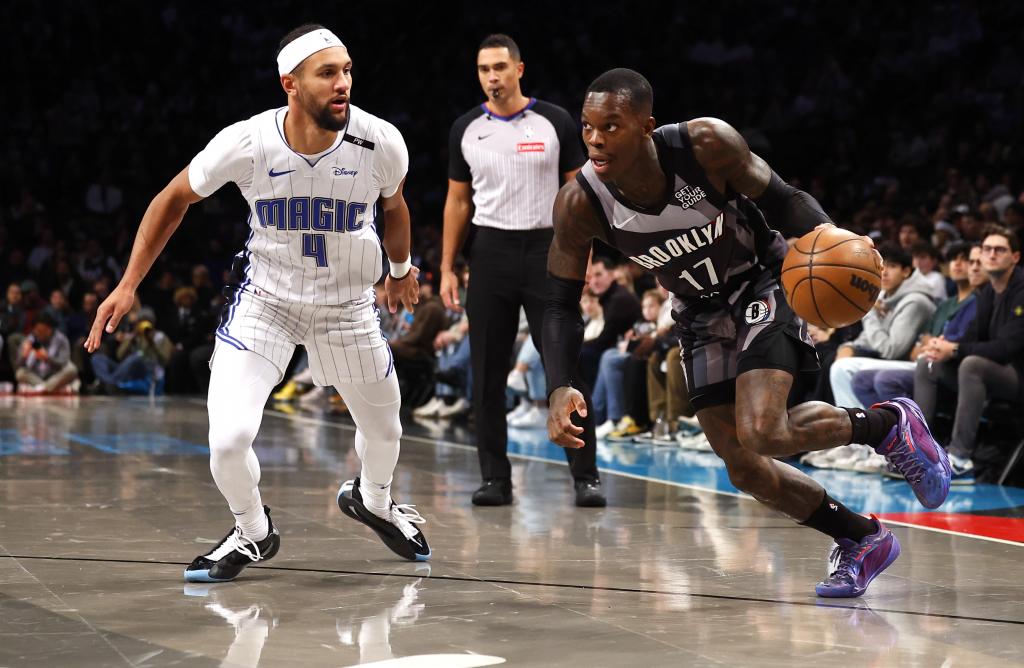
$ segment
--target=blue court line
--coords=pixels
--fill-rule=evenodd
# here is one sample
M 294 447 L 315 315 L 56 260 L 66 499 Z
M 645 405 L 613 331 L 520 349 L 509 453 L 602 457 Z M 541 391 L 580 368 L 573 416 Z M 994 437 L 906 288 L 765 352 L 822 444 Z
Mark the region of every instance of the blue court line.
M 1004 508 L 1024 507 L 1024 489 L 980 483 L 971 486 L 953 487 L 945 503 L 933 511 L 924 508 L 917 500 L 907 483 L 879 475 L 820 469 L 796 465 L 800 469 L 819 482 L 831 495 L 859 513 L 868 514 L 923 512 L 966 513 Z M 750 498 L 731 484 L 723 462 L 714 453 L 685 450 L 675 446 L 666 447 L 631 443 L 614 443 L 599 441 L 597 448 L 597 465 L 601 471 L 680 485 L 700 490 Z M 565 450 L 547 440 L 545 430 L 509 429 L 508 453 L 513 456 L 556 464 L 566 465 Z M 423 429 L 418 435 L 412 426 L 418 423 L 408 417 L 404 419 L 409 428 L 402 438 L 423 443 L 476 451 L 472 444 L 448 441 L 450 434 L 431 436 Z M 265 413 L 292 421 L 334 426 L 353 431 L 355 426 L 342 421 L 288 413 L 267 409 Z
M 64 456 L 69 454 L 70 450 L 51 441 L 38 439 L 34 437 L 25 435 L 19 429 L 13 428 L 0 429 L 0 456 L 26 455 L 33 456 Z
M 964 513 L 1012 507 L 1024 507 L 1024 489 L 980 483 L 970 486 L 952 488 L 946 502 L 932 512 L 921 505 L 906 482 L 872 474 L 820 469 L 796 465 L 801 470 L 823 485 L 830 495 L 860 513 L 898 513 L 921 512 Z M 710 491 L 734 494 L 741 494 L 730 482 L 723 462 L 714 453 L 684 450 L 676 446 L 655 446 L 647 444 L 599 442 L 597 448 L 597 466 L 602 470 L 686 485 Z M 545 431 L 509 429 L 508 453 L 559 463 L 566 462 L 563 449 L 547 440 Z
M 89 434 L 67 433 L 66 436 L 69 442 L 76 443 L 110 454 L 135 454 L 140 453 L 160 455 L 189 455 L 208 454 L 209 450 L 207 446 L 157 433 L 149 432 L 130 432 L 128 433 L 100 434 Z

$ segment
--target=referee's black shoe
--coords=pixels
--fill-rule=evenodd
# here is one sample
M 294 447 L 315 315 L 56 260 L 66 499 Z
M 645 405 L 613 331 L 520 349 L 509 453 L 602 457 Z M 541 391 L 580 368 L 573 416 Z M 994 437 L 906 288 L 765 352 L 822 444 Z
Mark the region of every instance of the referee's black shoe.
M 575 503 L 576 507 L 603 507 L 607 506 L 607 501 L 602 490 L 600 480 L 576 480 L 574 484 L 576 494 Z
M 270 508 L 264 505 L 268 523 L 268 534 L 263 540 L 253 541 L 242 535 L 240 527 L 235 526 L 216 547 L 207 554 L 196 557 L 184 572 L 185 582 L 206 582 L 210 583 L 227 582 L 236 578 L 244 568 L 254 563 L 268 560 L 277 554 L 280 547 L 280 534 L 270 518 Z
M 511 480 L 507 478 L 492 478 L 487 480 L 473 493 L 472 500 L 473 505 L 482 506 L 496 506 L 509 505 L 513 502 L 512 485 Z

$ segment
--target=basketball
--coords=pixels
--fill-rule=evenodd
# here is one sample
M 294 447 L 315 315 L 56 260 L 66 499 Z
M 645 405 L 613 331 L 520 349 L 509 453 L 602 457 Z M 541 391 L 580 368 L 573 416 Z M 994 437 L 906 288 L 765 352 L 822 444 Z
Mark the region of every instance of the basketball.
M 797 240 L 788 252 L 783 265 L 781 277 L 787 300 L 795 312 L 807 322 L 823 328 L 836 328 L 846 326 L 858 321 L 873 307 L 879 295 L 882 261 L 868 240 L 847 230 L 835 226 L 812 231 Z

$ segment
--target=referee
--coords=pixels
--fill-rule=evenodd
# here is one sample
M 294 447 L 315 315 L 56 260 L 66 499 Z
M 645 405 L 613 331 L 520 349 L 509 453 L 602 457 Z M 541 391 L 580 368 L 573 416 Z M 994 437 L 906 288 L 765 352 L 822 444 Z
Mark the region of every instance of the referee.
M 441 294 L 447 307 L 458 310 L 457 279 L 452 267 L 467 235 L 470 219 L 477 228 L 470 259 L 470 277 L 467 297 L 476 442 L 484 482 L 471 498 L 475 505 L 494 506 L 512 503 L 511 466 L 507 456 L 506 389 L 521 307 L 525 309 L 533 341 L 541 352 L 541 330 L 547 292 L 547 257 L 552 238 L 552 212 L 554 199 L 562 182 L 573 178 L 584 161 L 576 125 L 563 108 L 523 95 L 519 84 L 525 68 L 517 44 L 507 35 L 497 34 L 485 37 L 477 52 L 477 74 L 487 100 L 454 121 L 450 136 L 449 186 L 444 212 Z M 593 418 L 586 419 L 583 449 L 565 450 L 575 482 L 576 506 L 597 507 L 606 505 L 597 470 Z

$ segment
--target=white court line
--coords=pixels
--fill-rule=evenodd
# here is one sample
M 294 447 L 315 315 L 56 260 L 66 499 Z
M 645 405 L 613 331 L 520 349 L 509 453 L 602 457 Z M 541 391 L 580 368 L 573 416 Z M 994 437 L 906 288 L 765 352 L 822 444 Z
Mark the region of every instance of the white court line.
M 704 487 L 598 467 L 600 471 L 607 474 L 651 482 L 702 492 L 728 496 L 756 502 L 754 498 L 749 495 Z M 1024 547 L 1023 543 L 992 537 L 886 519 L 885 523 L 944 534 L 981 540 L 1019 547 Z M 306 416 L 293 415 L 271 409 L 265 409 L 266 414 L 291 420 L 335 427 L 348 431 L 355 431 L 355 426 Z M 432 445 L 437 445 L 476 452 L 476 447 L 441 439 L 433 439 L 403 434 L 402 439 Z M 508 453 L 508 458 L 568 466 L 567 462 L 529 455 Z

